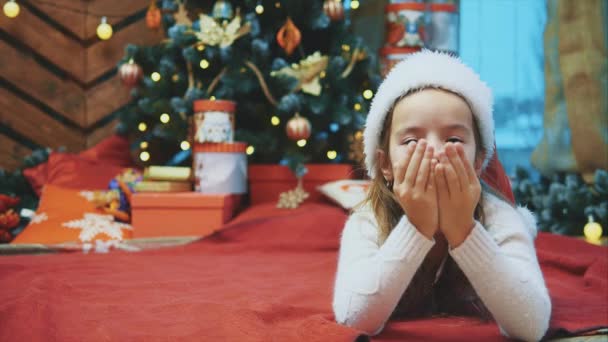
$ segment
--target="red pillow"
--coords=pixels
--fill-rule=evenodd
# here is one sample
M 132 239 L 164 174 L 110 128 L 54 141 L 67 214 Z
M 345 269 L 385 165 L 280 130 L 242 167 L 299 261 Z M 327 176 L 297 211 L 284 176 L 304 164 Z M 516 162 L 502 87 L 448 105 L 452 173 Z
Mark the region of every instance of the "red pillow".
M 23 174 L 26 179 L 36 194 L 39 196 L 41 195 L 41 191 L 44 185 L 46 184 L 48 176 L 48 161 L 38 165 L 24 170 L 23 169 Z
M 93 147 L 78 154 L 52 153 L 47 162 L 22 171 L 24 175 L 37 195 L 40 196 L 42 188 L 45 184 L 51 184 L 74 188 L 106 188 L 110 180 L 119 173 L 122 167 L 133 167 L 128 140 L 125 136 L 112 135 Z
M 82 157 L 92 160 L 125 167 L 134 167 L 135 164 L 130 153 L 130 148 L 128 139 L 126 137 L 115 134 L 106 138 L 94 146 L 78 154 Z
M 55 153 L 49 156 L 47 178 L 47 184 L 82 189 L 104 189 L 108 187 L 110 181 L 121 172 L 124 168 L 121 166 L 98 162 L 89 160 L 76 155 L 59 153 Z

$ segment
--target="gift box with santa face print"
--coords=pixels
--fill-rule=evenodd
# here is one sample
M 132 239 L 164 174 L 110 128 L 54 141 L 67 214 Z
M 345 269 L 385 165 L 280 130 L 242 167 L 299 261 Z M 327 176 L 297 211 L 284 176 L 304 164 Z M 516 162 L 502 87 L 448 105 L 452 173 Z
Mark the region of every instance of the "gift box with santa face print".
M 425 14 L 426 6 L 424 2 L 410 1 L 394 3 L 386 5 L 385 9 L 386 15 L 386 46 L 393 48 L 422 48 L 425 44 Z
M 194 144 L 209 143 L 216 143 L 233 142 L 234 138 L 235 121 L 234 116 L 236 107 L 236 103 L 232 101 L 222 100 L 195 100 L 193 106 L 194 112 L 191 125 L 192 129 L 192 140 Z
M 457 54 L 459 49 L 459 1 L 455 0 L 434 0 L 430 2 L 428 10 L 429 16 L 429 22 L 427 26 L 427 36 L 426 40 L 428 48 L 435 50 Z
M 243 194 L 247 192 L 247 161 L 246 150 L 247 144 L 242 142 L 237 142 L 233 143 L 211 143 L 195 144 L 193 148 L 193 167 L 195 182 L 195 191 L 208 194 Z

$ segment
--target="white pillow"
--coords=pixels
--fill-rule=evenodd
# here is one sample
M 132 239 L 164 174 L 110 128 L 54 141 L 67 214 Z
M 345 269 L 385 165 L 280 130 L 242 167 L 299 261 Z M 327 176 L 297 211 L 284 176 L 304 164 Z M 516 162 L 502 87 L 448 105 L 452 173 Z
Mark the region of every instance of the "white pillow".
M 320 192 L 341 206 L 345 209 L 351 209 L 365 199 L 367 195 L 367 191 L 371 183 L 369 180 L 355 180 L 348 179 L 344 180 L 339 180 L 323 184 L 317 188 Z

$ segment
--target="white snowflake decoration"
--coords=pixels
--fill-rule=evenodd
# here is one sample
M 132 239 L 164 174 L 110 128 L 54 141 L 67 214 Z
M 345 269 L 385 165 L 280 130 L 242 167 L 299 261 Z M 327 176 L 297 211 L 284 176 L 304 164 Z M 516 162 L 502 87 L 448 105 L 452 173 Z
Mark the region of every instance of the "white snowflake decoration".
M 83 197 L 89 201 L 92 201 L 94 197 L 94 192 L 92 191 L 84 190 L 79 192 L 79 195 Z
M 65 227 L 75 229 L 80 229 L 82 230 L 79 237 L 82 242 L 88 242 L 90 241 L 99 234 L 104 234 L 113 239 L 122 241 L 123 235 L 122 229 L 133 230 L 131 225 L 113 221 L 114 217 L 110 215 L 103 215 L 91 213 L 85 213 L 82 219 L 69 221 L 62 224 Z
M 40 213 L 35 213 L 31 218 L 30 223 L 34 224 L 38 224 L 44 221 L 48 220 L 48 215 L 44 212 Z

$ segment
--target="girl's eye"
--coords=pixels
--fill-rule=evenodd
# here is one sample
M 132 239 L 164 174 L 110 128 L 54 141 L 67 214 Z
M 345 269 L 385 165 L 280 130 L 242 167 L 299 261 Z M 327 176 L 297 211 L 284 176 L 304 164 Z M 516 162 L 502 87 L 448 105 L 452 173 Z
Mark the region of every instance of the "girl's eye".
M 463 143 L 463 140 L 460 138 L 456 137 L 452 137 L 448 139 L 447 138 L 447 142 L 451 142 L 454 143 L 459 142 Z
M 413 142 L 417 142 L 417 139 L 409 138 L 407 139 L 405 139 L 402 143 L 402 144 L 407 145 L 408 145 Z

